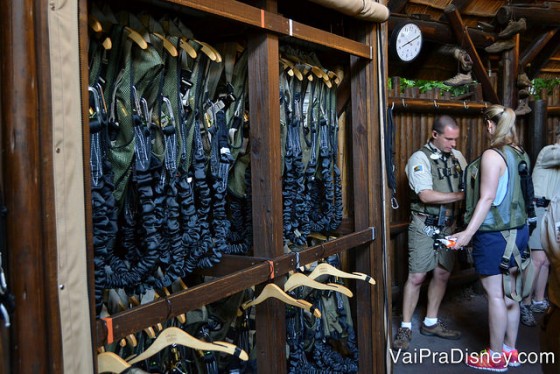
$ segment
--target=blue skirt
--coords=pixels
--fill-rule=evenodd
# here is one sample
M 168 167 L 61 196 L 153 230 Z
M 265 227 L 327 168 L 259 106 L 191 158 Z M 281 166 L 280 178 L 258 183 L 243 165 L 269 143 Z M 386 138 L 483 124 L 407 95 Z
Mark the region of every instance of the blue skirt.
M 474 236 L 472 241 L 473 245 L 473 249 L 472 254 L 476 271 L 481 275 L 496 275 L 501 274 L 500 265 L 506 246 L 506 241 L 500 231 L 493 231 L 491 232 L 477 232 Z M 516 243 L 522 255 L 526 251 L 529 237 L 528 226 L 525 225 L 517 229 Z M 513 255 L 510 259 L 510 267 L 517 267 Z

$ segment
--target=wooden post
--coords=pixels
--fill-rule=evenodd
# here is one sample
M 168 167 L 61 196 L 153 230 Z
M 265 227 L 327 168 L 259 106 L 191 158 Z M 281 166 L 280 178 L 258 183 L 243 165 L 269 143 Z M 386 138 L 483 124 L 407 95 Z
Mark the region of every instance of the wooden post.
M 254 255 L 272 259 L 283 254 L 283 235 L 280 136 L 280 109 L 278 36 L 271 34 L 260 33 L 249 37 L 249 48 L 250 52 L 248 64 L 249 101 L 251 124 L 250 132 L 253 206 L 253 222 L 258 223 L 259 230 L 254 231 Z M 285 304 L 272 299 L 256 306 L 257 340 L 257 365 L 259 373 L 283 373 L 287 372 L 285 342 L 286 337 L 285 322 Z
M 2 163 L 3 185 L 7 210 L 6 238 L 8 247 L 8 263 L 6 267 L 8 285 L 15 298 L 16 309 L 11 322 L 11 368 L 13 373 L 39 373 L 60 372 L 62 359 L 56 276 L 56 241 L 54 235 L 53 176 L 52 165 L 52 127 L 50 111 L 50 76 L 47 23 L 46 18 L 47 0 L 23 0 L 16 2 L 1 2 L 0 15 L 6 28 L 1 37 L 2 73 L 1 82 Z
M 386 372 L 386 341 L 388 337 L 385 324 L 388 317 L 389 294 L 384 281 L 386 274 L 386 255 L 384 251 L 385 226 L 383 218 L 386 188 L 382 181 L 382 172 L 381 117 L 386 108 L 377 106 L 379 96 L 384 95 L 379 90 L 384 61 L 379 60 L 375 52 L 373 60 L 369 61 L 352 56 L 350 60 L 351 70 L 352 113 L 351 120 L 354 199 L 355 207 L 354 213 L 355 231 L 374 226 L 379 234 L 371 244 L 354 250 L 352 254 L 356 271 L 376 275 L 377 284 L 373 287 L 365 282 L 356 283 L 356 299 L 357 337 L 360 356 L 359 367 L 360 373 Z M 372 45 L 373 51 L 377 51 L 382 45 L 375 36 L 380 32 L 380 26 L 370 24 L 356 29 L 364 34 L 358 36 L 365 43 Z
M 514 37 L 515 41 L 515 46 L 513 49 L 503 52 L 502 57 L 502 66 L 503 66 L 501 79 L 502 83 L 501 88 L 501 96 L 503 105 L 515 109 L 518 107 L 516 83 L 518 75 L 519 55 L 519 36 L 518 34 Z
M 547 120 L 547 101 L 541 99 L 534 101 L 532 110 L 529 117 L 529 125 L 526 127 L 525 138 L 529 140 L 524 142 L 524 147 L 526 148 L 532 163 L 530 164 L 535 165 L 536 159 L 541 149 L 547 144 L 546 140 L 547 132 L 546 134 Z

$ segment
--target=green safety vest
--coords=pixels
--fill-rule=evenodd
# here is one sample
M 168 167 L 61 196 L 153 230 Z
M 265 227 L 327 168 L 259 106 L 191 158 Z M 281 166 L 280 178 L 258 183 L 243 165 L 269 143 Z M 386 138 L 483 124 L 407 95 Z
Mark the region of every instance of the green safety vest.
M 436 149 L 432 150 L 427 144 L 420 149 L 429 159 L 431 166 L 431 171 L 434 191 L 443 192 L 456 192 L 460 190 L 459 186 L 462 180 L 463 170 L 457 158 L 451 153 L 445 161 L 440 158 L 434 159 L 429 156 L 437 153 Z M 442 204 L 425 204 L 421 202 L 417 194 L 412 191 L 411 202 L 411 211 L 431 215 L 439 215 L 442 207 L 452 214 L 454 214 L 456 203 Z

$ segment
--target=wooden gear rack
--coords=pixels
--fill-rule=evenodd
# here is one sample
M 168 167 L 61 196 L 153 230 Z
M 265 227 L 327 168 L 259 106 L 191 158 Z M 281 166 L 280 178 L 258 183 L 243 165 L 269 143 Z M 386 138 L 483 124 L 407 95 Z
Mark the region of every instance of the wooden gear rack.
M 272 281 L 277 282 L 292 269 L 347 250 L 350 270 L 371 275 L 378 283 L 374 286 L 366 282 L 356 282 L 352 302 L 358 344 L 360 373 L 379 373 L 387 371 L 387 323 L 390 294 L 384 281 L 387 271 L 385 250 L 388 227 L 384 221 L 388 195 L 382 166 L 383 144 L 382 124 L 385 114 L 384 33 L 386 25 L 353 19 L 346 27 L 346 35 L 342 36 L 287 18 L 278 13 L 279 0 L 262 0 L 262 8 L 231 0 L 149 0 L 141 4 L 191 10 L 251 26 L 253 30 L 248 36 L 249 95 L 253 222 L 259 223 L 253 234 L 253 257 L 225 256 L 220 264 L 210 270 L 214 280 L 173 294 L 167 298 L 112 315 L 110 320 L 95 319 L 93 296 L 93 258 L 91 224 L 86 229 L 89 242 L 88 262 L 93 349 L 106 343 L 253 286 Z M 57 372 L 63 365 L 63 344 L 59 327 L 64 328 L 58 303 L 57 263 L 55 208 L 53 201 L 55 179 L 52 164 L 52 130 L 50 84 L 47 5 L 45 0 L 32 0 L 1 6 L 1 11 L 23 34 L 3 33 L 3 45 L 12 46 L 5 54 L 6 73 L 2 93 L 4 146 L 9 150 L 4 157 L 5 200 L 13 221 L 7 227 L 8 237 L 16 237 L 22 221 L 31 229 L 28 236 L 19 238 L 10 248 L 18 256 L 17 281 L 12 284 L 15 295 L 24 295 L 31 289 L 34 297 L 17 296 L 19 315 L 14 323 L 19 327 L 12 333 L 14 351 L 11 358 L 21 372 Z M 281 38 L 290 38 L 340 52 L 346 57 L 342 63 L 350 72 L 339 90 L 350 100 L 348 111 L 351 122 L 346 131 L 350 170 L 349 217 L 343 224 L 345 228 L 337 239 L 287 255 L 283 251 L 281 162 L 280 145 L 279 50 Z M 287 372 L 286 349 L 285 309 L 278 300 L 270 300 L 256 307 L 257 366 L 260 374 Z M 87 77 L 88 0 L 79 0 L 81 76 Z M 87 79 L 82 80 L 82 118 L 87 119 Z M 84 140 L 85 161 L 89 159 L 88 142 Z M 85 187 L 89 181 L 86 173 Z M 85 212 L 91 216 L 90 207 Z
M 377 28 L 364 23 L 357 28 L 356 35 L 363 35 L 359 41 L 336 35 L 292 20 L 275 13 L 276 1 L 268 1 L 269 9 L 261 9 L 236 1 L 226 0 L 212 1 L 162 0 L 149 3 L 169 3 L 190 8 L 252 26 L 263 31 L 249 36 L 248 47 L 251 51 L 249 61 L 249 103 L 251 122 L 250 144 L 262 144 L 251 150 L 253 207 L 254 222 L 263 222 L 263 226 L 254 232 L 254 257 L 240 256 L 224 256 L 222 262 L 207 272 L 217 279 L 173 294 L 166 298 L 112 315 L 110 319 L 96 320 L 97 346 L 118 339 L 186 312 L 214 302 L 255 285 L 274 280 L 301 266 L 355 247 L 351 257 L 355 262 L 354 270 L 370 274 L 377 279 L 384 278 L 382 240 L 375 240 L 375 227 L 383 227 L 380 202 L 373 198 L 382 195 L 381 190 L 374 191 L 369 187 L 381 188 L 381 171 L 370 166 L 381 164 L 379 141 L 378 109 L 385 106 L 376 101 L 375 89 L 377 60 L 374 56 Z M 352 156 L 354 160 L 353 172 L 354 200 L 367 203 L 357 209 L 353 218 L 355 231 L 329 242 L 305 249 L 297 254 L 283 254 L 282 231 L 282 200 L 279 149 L 280 140 L 279 85 L 279 37 L 286 36 L 349 53 L 352 72 L 350 87 L 352 98 Z M 385 371 L 385 333 L 383 323 L 386 292 L 380 285 L 372 287 L 357 281 L 355 313 L 360 354 L 360 373 L 371 373 Z M 259 373 L 286 372 L 284 309 L 271 301 L 257 307 L 257 362 Z

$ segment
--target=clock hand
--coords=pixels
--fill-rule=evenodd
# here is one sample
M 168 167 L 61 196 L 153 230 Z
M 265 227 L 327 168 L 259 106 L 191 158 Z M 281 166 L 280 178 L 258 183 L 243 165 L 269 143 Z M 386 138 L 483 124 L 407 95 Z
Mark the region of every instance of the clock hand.
M 401 46 L 401 48 L 406 46 L 407 45 L 411 43 L 417 39 L 421 37 L 419 35 L 414 38 L 410 40 Z

